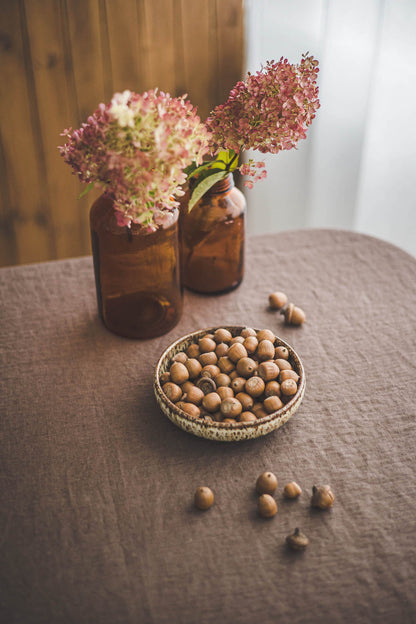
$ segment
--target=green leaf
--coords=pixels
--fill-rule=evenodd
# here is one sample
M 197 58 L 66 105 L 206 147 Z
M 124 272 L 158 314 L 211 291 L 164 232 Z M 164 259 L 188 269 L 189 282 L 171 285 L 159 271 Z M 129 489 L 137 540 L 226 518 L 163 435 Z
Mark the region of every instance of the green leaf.
M 184 169 L 185 173 L 190 177 L 194 177 L 199 176 L 202 172 L 207 170 L 213 168 L 216 163 L 216 161 L 209 161 L 197 167 L 196 166 L 188 173 L 188 168 Z
M 188 176 L 194 173 L 198 168 L 198 167 L 195 162 L 193 162 L 187 167 L 183 169 L 184 173 Z
M 85 196 L 88 192 L 94 188 L 94 182 L 90 182 L 86 187 L 79 195 L 77 198 L 78 200 Z
M 192 209 L 202 196 L 217 182 L 226 177 L 228 173 L 225 171 L 220 170 L 219 172 L 217 169 L 217 172 L 206 177 L 197 184 L 193 190 L 189 203 L 188 207 L 188 211 L 191 211 Z

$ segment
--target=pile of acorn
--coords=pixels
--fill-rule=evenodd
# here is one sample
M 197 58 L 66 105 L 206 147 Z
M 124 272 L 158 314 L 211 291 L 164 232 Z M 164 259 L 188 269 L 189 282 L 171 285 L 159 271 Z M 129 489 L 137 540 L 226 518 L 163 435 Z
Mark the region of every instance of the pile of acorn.
M 270 329 L 255 330 L 246 326 L 239 335 L 234 336 L 227 328 L 217 328 L 213 334 L 208 333 L 173 357 L 168 371 L 160 375 L 160 382 L 164 393 L 168 399 L 190 416 L 220 423 L 254 422 L 275 412 L 294 397 L 298 390 L 299 376 L 293 367 L 288 349 L 281 344 Z

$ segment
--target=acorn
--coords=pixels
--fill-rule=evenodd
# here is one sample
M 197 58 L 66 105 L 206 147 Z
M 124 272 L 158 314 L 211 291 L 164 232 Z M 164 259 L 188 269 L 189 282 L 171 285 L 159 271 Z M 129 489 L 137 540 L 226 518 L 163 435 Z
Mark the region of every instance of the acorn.
M 188 402 L 195 404 L 199 406 L 203 399 L 205 395 L 201 389 L 194 385 L 185 393 L 182 400 Z
M 189 373 L 186 367 L 183 363 L 179 362 L 174 362 L 171 366 L 169 371 L 172 382 L 179 385 L 183 383 L 189 379 Z
M 201 363 L 195 358 L 187 358 L 187 359 L 184 363 L 184 364 L 188 371 L 190 380 L 191 379 L 196 379 L 199 375 L 201 373 L 202 367 Z
M 255 415 L 251 412 L 249 411 L 245 411 L 241 413 L 239 418 L 239 422 L 255 422 L 257 419 Z
M 257 362 L 251 358 L 247 357 L 242 357 L 237 363 L 236 369 L 239 376 L 246 378 L 250 377 L 257 369 Z
M 215 392 L 211 392 L 203 396 L 202 405 L 205 410 L 210 413 L 216 412 L 220 407 L 222 401 L 220 396 Z
M 269 305 L 271 309 L 276 310 L 283 308 L 286 305 L 287 301 L 287 295 L 282 292 L 278 291 L 270 294 L 268 299 L 269 301 Z
M 235 364 L 239 360 L 244 357 L 247 357 L 247 351 L 243 344 L 237 342 L 233 344 L 232 344 L 229 349 L 227 354 L 228 358 L 232 360 Z
M 297 527 L 294 532 L 286 537 L 286 543 L 292 550 L 301 551 L 305 550 L 309 543 L 309 539 Z
M 333 503 L 335 499 L 333 492 L 331 490 L 329 485 L 322 486 L 318 486 L 314 485 L 312 489 L 312 493 L 311 504 L 314 507 L 325 510 L 326 509 L 332 507 Z
M 302 492 L 301 488 L 300 487 L 296 482 L 293 481 L 286 484 L 283 491 L 285 497 L 291 499 L 297 498 Z
M 264 390 L 265 397 L 276 396 L 280 397 L 281 396 L 280 385 L 277 381 L 273 380 L 266 383 L 265 392 Z
M 160 377 L 160 381 L 161 385 L 164 385 L 165 383 L 170 382 L 170 374 L 167 370 L 166 372 L 162 373 Z
M 264 339 L 260 341 L 256 352 L 257 356 L 260 361 L 271 360 L 274 356 L 275 350 L 273 342 L 267 339 Z
M 172 382 L 167 382 L 162 387 L 163 391 L 169 400 L 175 403 L 176 402 L 180 399 L 182 395 L 182 391 L 180 387 L 176 384 Z
M 285 347 L 280 345 L 275 348 L 275 358 L 277 359 L 281 358 L 280 359 L 288 360 L 289 358 L 289 350 Z
M 306 316 L 303 310 L 292 303 L 290 303 L 280 312 L 285 316 L 285 323 L 297 326 L 301 325 L 306 321 Z
M 241 332 L 241 336 L 244 338 L 246 338 L 250 336 L 256 336 L 256 332 L 253 328 L 247 327 L 245 327 Z
M 196 381 L 196 386 L 201 389 L 205 396 L 206 395 L 216 390 L 216 385 L 214 380 L 210 377 L 202 377 Z
M 268 340 L 273 343 L 274 343 L 276 337 L 272 331 L 268 329 L 262 329 L 257 332 L 256 337 L 259 342 L 259 343 L 264 340 Z
M 271 381 L 276 379 L 279 375 L 280 370 L 278 366 L 274 361 L 270 360 L 265 362 L 260 363 L 258 367 L 258 375 L 266 382 Z
M 216 390 L 217 394 L 221 397 L 221 401 L 227 398 L 234 397 L 234 392 L 231 387 L 227 386 L 220 386 L 219 388 L 218 386 Z
M 214 333 L 214 339 L 217 344 L 222 343 L 229 343 L 232 339 L 232 335 L 230 331 L 224 328 L 218 328 Z
M 267 494 L 271 495 L 274 494 L 278 484 L 277 478 L 274 473 L 269 471 L 265 471 L 259 476 L 256 481 L 256 491 L 260 494 Z
M 270 518 L 274 516 L 277 512 L 277 505 L 275 499 L 271 495 L 267 494 L 262 494 L 258 500 L 258 511 L 261 516 L 265 518 Z
M 215 350 L 215 354 L 216 354 L 218 358 L 220 358 L 227 355 L 229 349 L 229 345 L 224 342 L 218 344 Z
M 256 337 L 257 336 L 249 336 L 245 338 L 243 345 L 245 348 L 248 354 L 254 354 L 256 350 L 258 345 L 258 341 Z
M 218 388 L 219 387 L 226 387 L 230 386 L 231 382 L 231 381 L 230 377 L 226 374 L 224 373 L 220 373 L 220 374 L 216 376 L 214 380 Z
M 233 389 L 234 393 L 239 393 L 243 391 L 245 386 L 246 380 L 244 377 L 235 377 L 231 382 L 231 388 Z
M 277 411 L 283 407 L 283 404 L 281 400 L 278 396 L 274 395 L 267 397 L 263 402 L 264 410 L 269 414 L 274 412 Z
M 254 404 L 254 400 L 251 396 L 244 392 L 238 392 L 235 396 L 236 399 L 241 403 L 243 410 L 249 411 L 252 408 Z
M 245 392 L 251 396 L 255 398 L 259 397 L 263 393 L 265 388 L 264 380 L 257 376 L 248 378 L 245 384 Z
M 220 408 L 221 412 L 225 418 L 234 418 L 240 415 L 243 410 L 240 402 L 235 398 L 232 397 L 224 399 L 221 403 Z
M 209 352 L 214 351 L 217 345 L 215 341 L 211 338 L 207 336 L 205 336 L 199 339 L 199 346 L 201 353 Z
M 198 345 L 194 343 L 193 342 L 186 350 L 186 355 L 190 358 L 197 358 L 200 354 L 200 349 Z
M 203 367 L 201 371 L 201 377 L 209 377 L 213 379 L 215 379 L 221 372 L 220 368 L 217 365 L 213 364 L 208 364 Z
M 285 396 L 286 396 L 290 397 L 295 395 L 298 389 L 297 382 L 293 379 L 287 379 L 280 383 L 280 385 L 281 393 Z
M 292 379 L 297 383 L 299 379 L 299 375 L 293 370 L 285 369 L 287 370 L 281 370 L 279 376 L 279 381 L 282 382 L 288 379 Z
M 214 501 L 214 495 L 212 491 L 209 487 L 203 486 L 197 487 L 194 497 L 194 505 L 200 510 L 205 510 L 209 509 L 212 505 Z
M 198 360 L 200 363 L 202 367 L 204 367 L 208 365 L 215 365 L 217 364 L 218 358 L 214 350 L 209 352 L 206 352 L 202 353 L 198 356 Z
M 172 358 L 172 362 L 179 362 L 184 363 L 187 361 L 188 357 L 185 352 L 179 352 Z
M 200 411 L 199 407 L 192 403 L 188 403 L 183 401 L 176 402 L 176 406 L 182 410 L 190 416 L 194 418 L 198 418 L 200 415 Z

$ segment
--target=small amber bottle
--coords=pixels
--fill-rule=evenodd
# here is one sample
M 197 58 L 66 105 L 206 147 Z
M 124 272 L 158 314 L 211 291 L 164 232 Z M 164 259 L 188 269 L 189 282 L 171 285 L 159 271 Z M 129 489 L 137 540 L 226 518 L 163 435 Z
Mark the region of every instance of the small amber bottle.
M 102 194 L 93 205 L 90 212 L 90 225 L 98 308 L 99 314 L 104 324 L 110 331 L 125 337 L 146 339 L 162 335 L 174 327 L 181 317 L 183 294 L 180 278 L 178 232 L 178 213 L 173 215 L 172 222 L 167 228 L 162 228 L 150 233 L 140 225 L 133 224 L 129 227 L 118 227 L 111 196 Z
M 234 184 L 233 176 L 230 172 L 227 177 L 213 185 L 189 212 L 188 208 L 189 192 L 182 198 L 179 223 L 180 227 L 182 278 L 184 286 L 196 292 L 214 294 L 230 291 L 238 286 L 243 279 L 244 265 L 245 224 L 246 202 L 243 194 Z

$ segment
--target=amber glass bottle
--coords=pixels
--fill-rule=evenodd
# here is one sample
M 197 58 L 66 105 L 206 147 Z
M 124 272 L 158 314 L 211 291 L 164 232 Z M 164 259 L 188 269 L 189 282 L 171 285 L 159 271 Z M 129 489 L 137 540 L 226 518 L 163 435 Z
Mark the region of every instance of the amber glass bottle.
M 131 338 L 150 338 L 164 334 L 176 325 L 181 316 L 183 296 L 179 266 L 178 223 L 177 215 L 169 227 L 149 233 L 141 226 L 132 224 L 131 228 L 117 226 L 111 195 L 101 195 L 93 205 L 90 212 L 90 228 L 99 314 L 105 326 L 111 331 L 119 335 Z
M 188 208 L 189 192 L 182 198 L 180 213 L 180 232 L 182 277 L 183 285 L 196 292 L 214 294 L 225 292 L 236 288 L 241 282 L 244 272 L 244 249 L 246 201 L 241 191 L 235 187 L 231 172 L 226 178 L 216 183 L 198 202 L 189 213 Z

